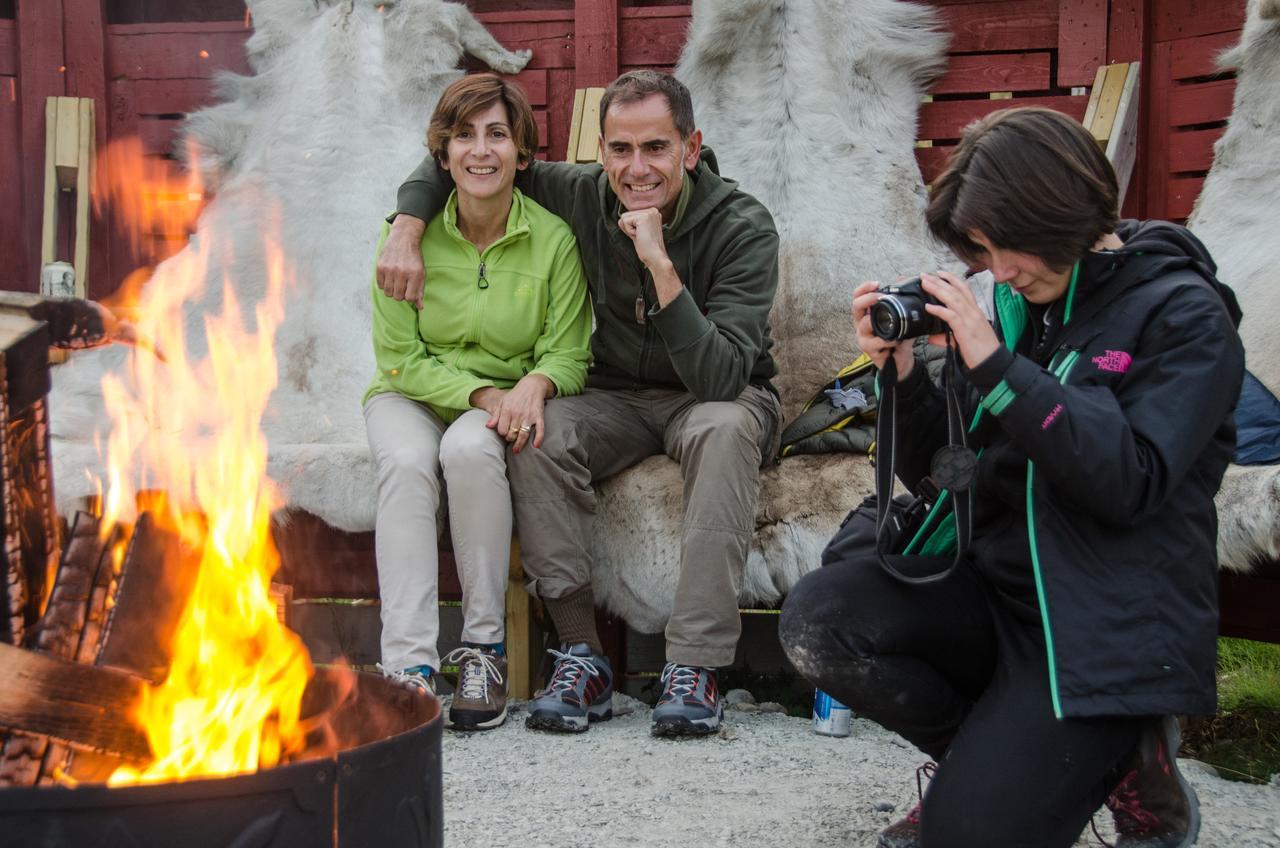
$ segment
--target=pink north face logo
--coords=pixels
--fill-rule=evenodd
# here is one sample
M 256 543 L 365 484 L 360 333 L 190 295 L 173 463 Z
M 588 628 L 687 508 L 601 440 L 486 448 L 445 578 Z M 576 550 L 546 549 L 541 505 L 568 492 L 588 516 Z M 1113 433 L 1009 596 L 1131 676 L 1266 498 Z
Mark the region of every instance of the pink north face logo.
M 1126 373 L 1133 361 L 1132 357 L 1128 352 L 1107 350 L 1105 354 L 1093 358 L 1092 362 L 1097 365 L 1099 370 L 1120 374 Z

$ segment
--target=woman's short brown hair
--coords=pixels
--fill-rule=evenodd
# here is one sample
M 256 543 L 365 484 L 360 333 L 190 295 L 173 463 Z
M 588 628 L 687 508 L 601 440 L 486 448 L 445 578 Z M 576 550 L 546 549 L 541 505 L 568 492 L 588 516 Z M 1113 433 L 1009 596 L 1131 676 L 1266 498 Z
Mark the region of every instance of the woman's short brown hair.
M 491 73 L 483 73 L 466 76 L 454 82 L 443 92 L 432 114 L 427 131 L 427 146 L 434 159 L 443 166 L 447 157 L 448 142 L 458 128 L 474 115 L 500 101 L 504 104 L 520 164 L 527 164 L 533 157 L 538 147 L 538 132 L 532 109 L 524 93 L 518 86 Z
M 968 126 L 945 169 L 933 185 L 925 215 L 930 231 L 970 265 L 981 265 L 982 250 L 968 235 L 976 229 L 996 247 L 1037 256 L 1055 271 L 1068 268 L 1088 252 L 1103 235 L 1113 232 L 1118 222 L 1118 188 L 1114 171 L 1094 138 L 1075 119 L 1046 108 L 1028 107 L 997 111 Z

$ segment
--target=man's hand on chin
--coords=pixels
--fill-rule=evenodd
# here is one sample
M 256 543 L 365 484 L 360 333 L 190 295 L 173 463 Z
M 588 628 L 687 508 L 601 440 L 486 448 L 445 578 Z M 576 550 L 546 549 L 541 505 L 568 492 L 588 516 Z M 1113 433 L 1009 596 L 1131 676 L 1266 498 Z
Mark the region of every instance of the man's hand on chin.
M 683 287 L 668 256 L 663 235 L 661 212 L 656 207 L 641 210 L 624 212 L 619 221 L 619 227 L 633 241 L 638 257 L 653 276 L 660 309 L 665 306 L 679 294 Z
M 419 309 L 423 307 L 424 268 L 421 250 L 421 243 L 426 224 L 422 220 L 406 214 L 398 214 L 395 219 L 379 254 L 376 267 L 376 275 L 378 286 L 385 295 L 395 300 L 410 301 Z

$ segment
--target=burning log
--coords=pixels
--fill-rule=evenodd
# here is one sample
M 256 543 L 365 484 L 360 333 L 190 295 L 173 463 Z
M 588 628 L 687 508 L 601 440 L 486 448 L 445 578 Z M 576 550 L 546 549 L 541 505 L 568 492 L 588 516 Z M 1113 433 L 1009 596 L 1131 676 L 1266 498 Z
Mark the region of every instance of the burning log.
M 37 648 L 52 656 L 73 660 L 77 657 L 85 627 L 95 583 L 103 559 L 104 545 L 99 536 L 99 523 L 97 517 L 79 512 L 74 521 L 67 546 L 44 614 L 32 632 L 31 640 Z M 5 739 L 0 758 L 0 785 L 33 785 L 52 770 L 64 769 L 70 750 L 45 737 L 16 732 Z
M 139 518 L 130 541 L 118 581 L 115 604 L 106 623 L 97 663 L 140 674 L 155 684 L 162 682 L 169 671 L 173 638 L 189 598 L 200 565 L 200 553 L 187 547 L 176 532 L 161 525 L 153 513 L 144 512 Z
M 46 396 L 50 386 L 47 363 L 50 335 L 46 324 L 8 306 L 0 299 L 0 495 L 4 503 L 0 515 L 0 557 L 5 575 L 0 620 L 0 641 L 20 645 L 40 614 L 47 582 L 56 564 L 59 546 L 52 493 Z
M 143 733 L 131 719 L 132 709 L 142 696 L 145 680 L 114 669 L 89 666 L 6 645 L 0 645 L 0 676 L 7 682 L 0 690 L 0 727 L 36 733 L 69 743 L 108 752 L 129 760 L 144 761 L 151 756 L 150 748 Z

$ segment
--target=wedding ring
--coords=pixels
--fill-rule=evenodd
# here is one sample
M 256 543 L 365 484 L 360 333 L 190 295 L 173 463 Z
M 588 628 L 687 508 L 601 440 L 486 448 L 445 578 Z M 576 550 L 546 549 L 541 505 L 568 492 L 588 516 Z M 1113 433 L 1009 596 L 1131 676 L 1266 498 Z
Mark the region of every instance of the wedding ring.
M 525 424 L 519 428 L 519 432 L 529 433 L 531 429 L 531 425 Z

